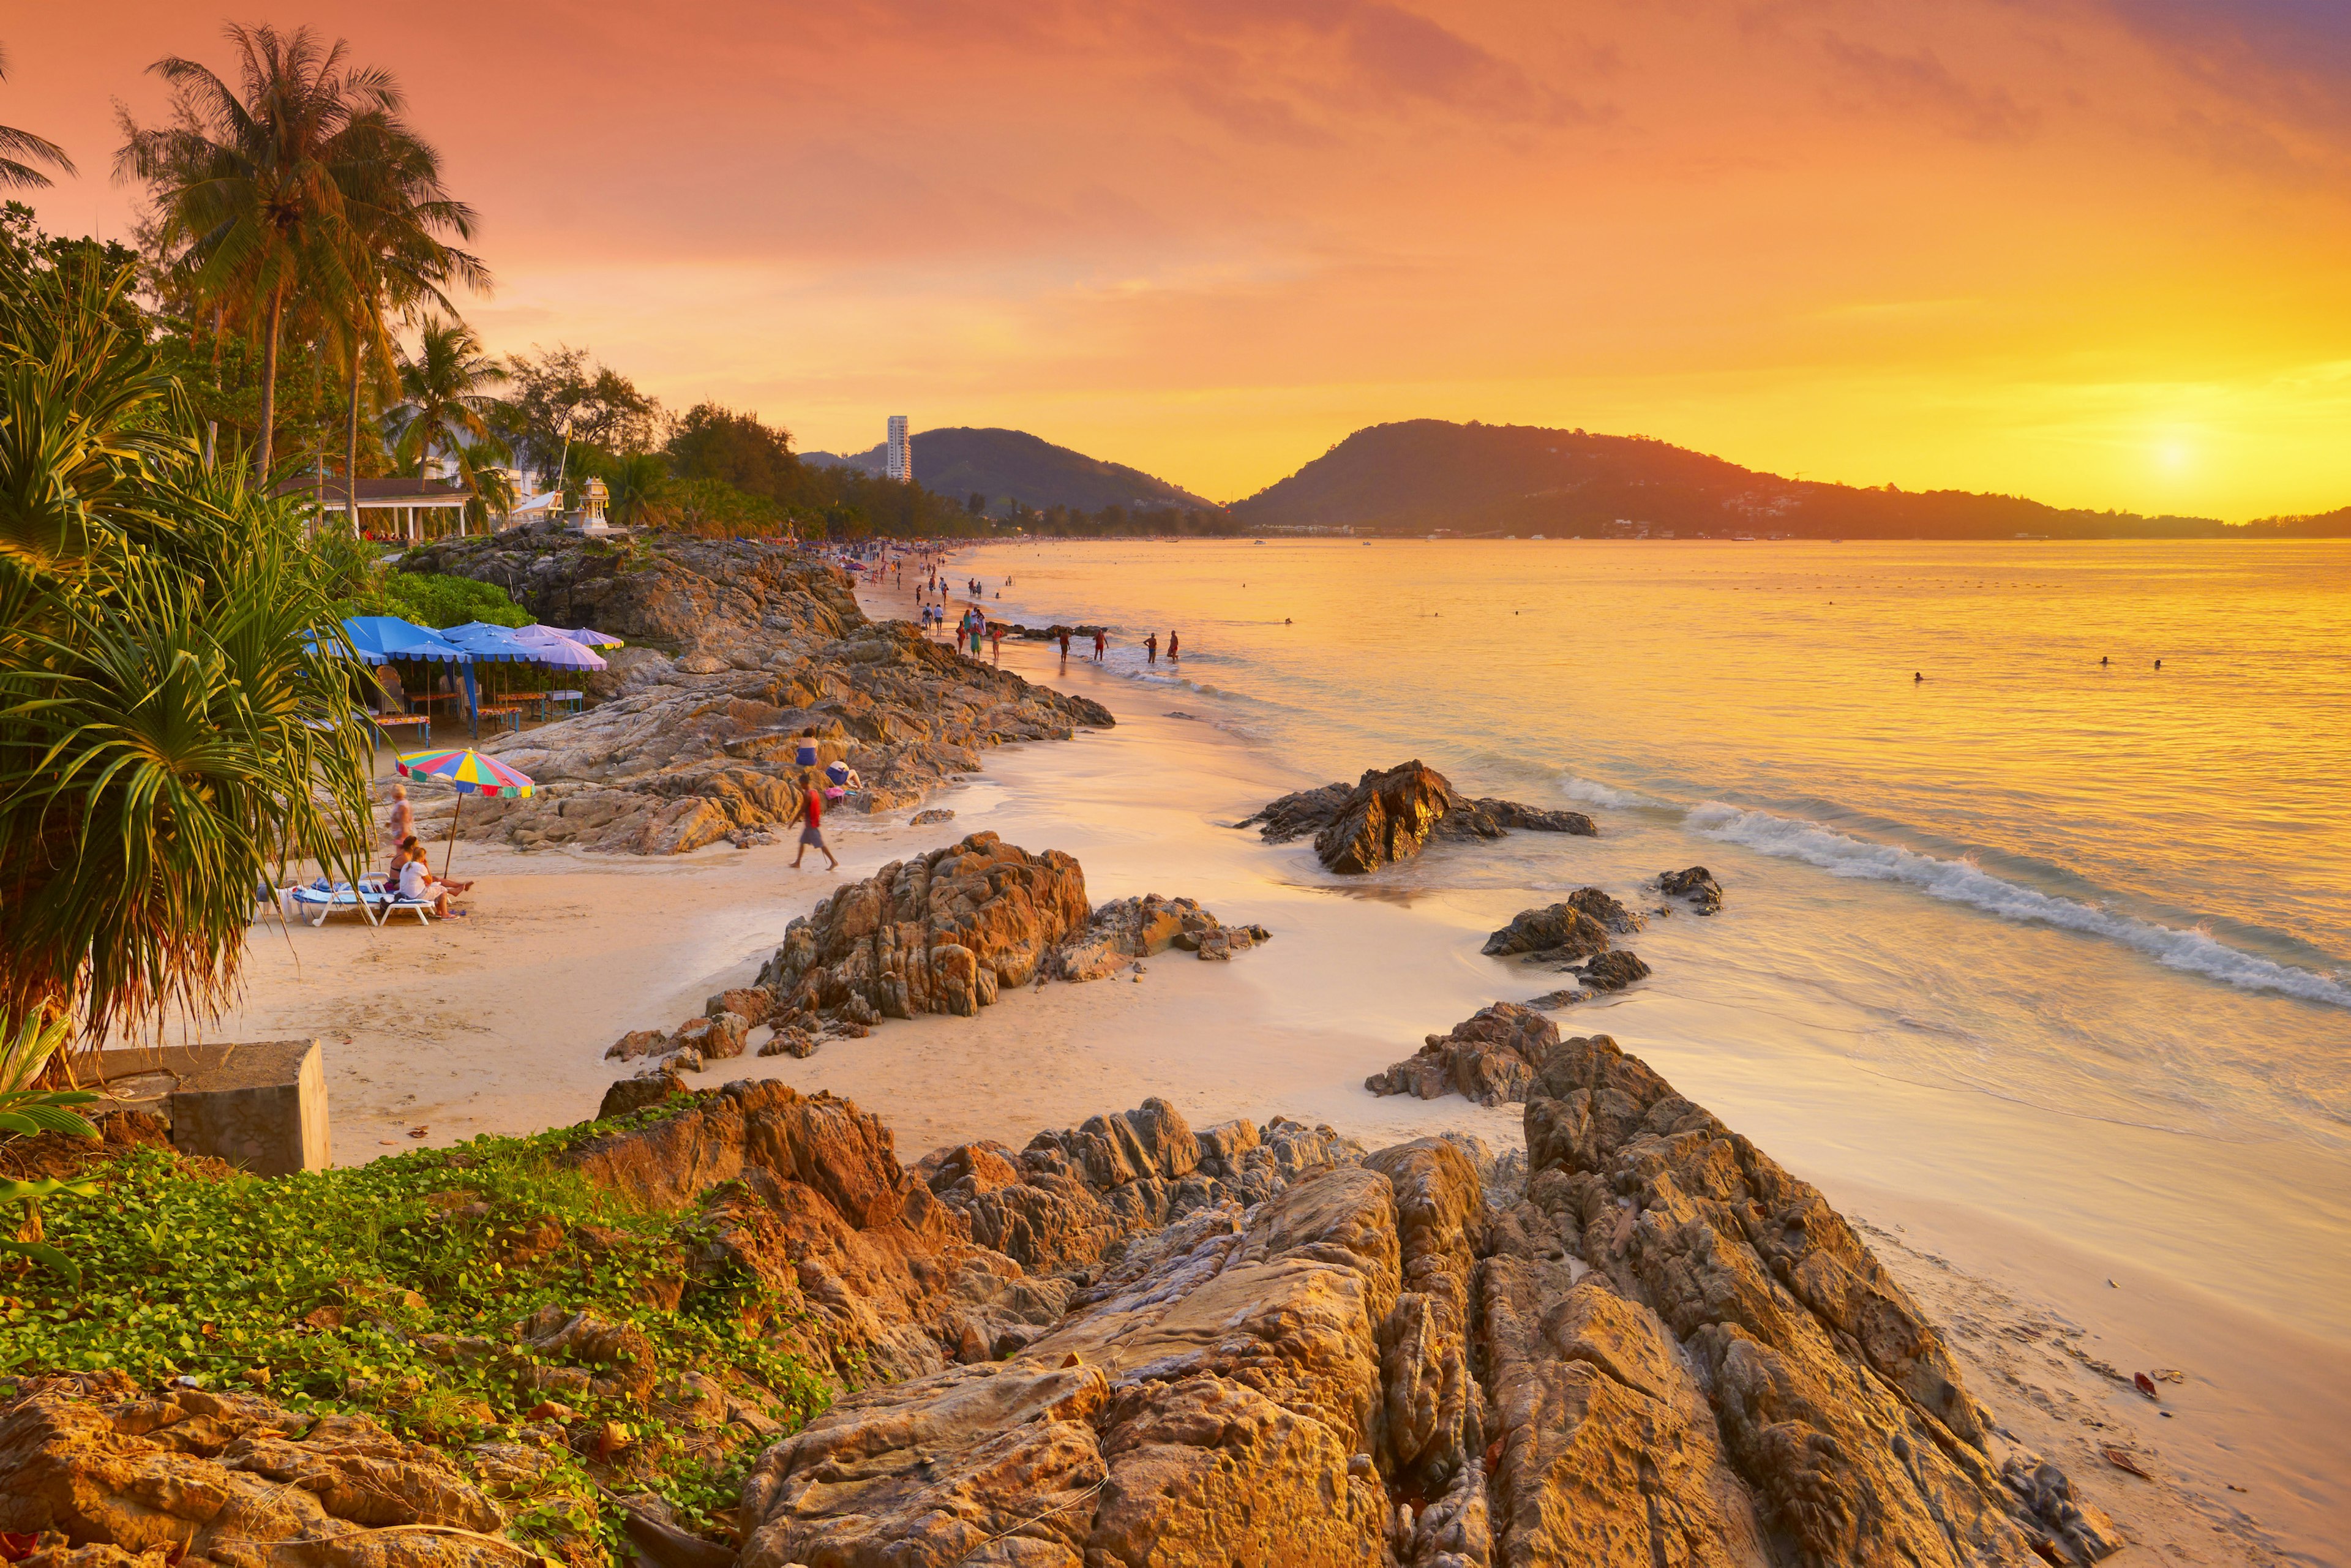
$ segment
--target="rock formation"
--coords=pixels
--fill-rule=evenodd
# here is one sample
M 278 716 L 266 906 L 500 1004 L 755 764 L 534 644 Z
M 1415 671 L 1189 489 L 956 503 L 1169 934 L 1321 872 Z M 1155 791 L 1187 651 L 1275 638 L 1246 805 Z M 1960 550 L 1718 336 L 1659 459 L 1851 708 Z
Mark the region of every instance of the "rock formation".
M 631 1543 L 667 1568 L 877 1568 L 894 1563 L 1467 1568 L 1541 1564 L 1998 1568 L 2096 1561 L 2119 1543 L 2112 1524 L 2072 1498 L 2063 1472 L 2010 1443 L 1966 1390 L 1939 1334 L 1823 1199 L 1604 1038 L 1561 1040 L 1533 1016 L 1489 1009 L 1530 1065 L 1523 1179 L 1445 1139 L 1364 1153 L 1324 1129 L 1235 1123 L 1196 1133 L 1165 1102 L 1037 1136 L 1024 1151 L 970 1143 L 901 1166 L 888 1129 L 848 1102 L 764 1082 L 669 1098 L 568 1154 L 581 1176 L 643 1206 L 693 1214 L 678 1290 L 723 1288 L 743 1326 L 856 1387 L 799 1431 L 773 1436 L 748 1474 L 731 1547 L 632 1515 Z M 292 1415 L 252 1396 L 145 1389 L 106 1374 L 27 1378 L 0 1407 L 0 1530 L 33 1533 L 40 1568 L 120 1568 L 166 1561 L 242 1568 L 507 1568 L 520 1556 L 482 1479 L 544 1451 L 479 1443 L 475 1477 L 353 1416 Z M 640 1401 L 660 1421 L 664 1376 L 632 1327 L 550 1307 L 515 1327 L 510 1344 L 449 1343 L 432 1354 L 507 1355 L 541 1394 Z
M 743 1568 L 985 1560 L 1054 1565 L 1288 1563 L 1488 1568 L 1501 1564 L 1970 1565 L 2096 1561 L 2119 1542 L 2109 1522 L 2069 1499 L 2062 1473 L 2007 1442 L 1969 1396 L 1938 1333 L 1821 1197 L 1604 1040 L 1559 1041 L 1527 1014 L 1525 1049 L 1535 1051 L 1525 1197 L 1487 1191 L 1479 1167 L 1454 1141 L 1426 1140 L 1288 1173 L 1254 1199 L 1195 1185 L 1230 1128 L 1183 1138 L 1172 1110 L 1157 1105 L 1039 1138 L 1017 1157 L 992 1145 L 941 1151 L 918 1166 L 933 1198 L 1031 1260 L 1022 1277 L 1068 1286 L 1050 1323 L 1020 1322 L 1018 1346 L 851 1395 L 761 1456 L 745 1490 Z M 1190 1190 L 1155 1229 L 1156 1194 Z
M 1368 769 L 1354 786 L 1335 783 L 1279 798 L 1235 826 L 1259 826 L 1264 841 L 1280 844 L 1312 833 L 1318 858 L 1332 871 L 1353 875 L 1416 856 L 1429 840 L 1495 840 L 1513 828 L 1596 836 L 1593 819 L 1580 812 L 1543 810 L 1499 800 L 1463 798 L 1443 776 L 1416 760 L 1384 770 Z
M 1536 961 L 1553 962 L 1580 977 L 1579 987 L 1553 991 L 1529 1001 L 1530 1008 L 1559 1008 L 1589 999 L 1598 992 L 1618 990 L 1651 974 L 1650 967 L 1631 951 L 1611 949 L 1610 936 L 1645 928 L 1644 918 L 1597 887 L 1583 887 L 1559 904 L 1522 911 L 1507 925 L 1490 935 L 1482 950 L 1489 956 L 1523 956 Z M 1426 1074 L 1411 1079 L 1417 1084 Z
M 1658 879 L 1659 891 L 1665 895 L 1685 897 L 1699 915 L 1709 915 L 1719 911 L 1723 899 L 1723 890 L 1708 870 L 1702 866 L 1693 866 L 1680 871 L 1662 873 Z
M 982 749 L 1008 742 L 1057 738 L 1114 722 L 1100 704 L 1032 685 L 1009 672 L 960 655 L 903 622 L 868 622 L 841 571 L 781 545 L 673 537 L 613 543 L 531 528 L 413 551 L 405 565 L 491 580 L 519 592 L 539 620 L 570 626 L 588 622 L 632 640 L 594 688 L 607 699 L 581 715 L 481 745 L 536 780 L 530 799 L 469 802 L 459 821 L 465 835 L 638 853 L 682 853 L 724 839 L 744 844 L 796 814 L 799 736 L 813 726 L 820 764 L 844 760 L 864 782 L 849 801 L 857 810 L 896 810 L 979 764 Z
M 1410 1094 L 1426 1101 L 1454 1092 L 1487 1107 L 1527 1100 L 1541 1059 L 1561 1040 L 1556 1027 L 1531 1004 L 1499 1002 L 1487 1007 L 1444 1035 L 1429 1034 L 1416 1055 L 1364 1080 L 1366 1088 L 1376 1096 Z
M 1084 933 L 1058 953 L 1053 970 L 1062 979 L 1083 980 L 1104 977 L 1135 960 L 1174 948 L 1195 953 L 1201 960 L 1224 960 L 1270 939 L 1270 934 L 1263 925 L 1227 926 L 1190 898 L 1165 898 L 1155 894 L 1114 902 L 1093 911 Z
M 131 1564 L 268 1564 L 294 1568 L 515 1568 L 521 1553 L 513 1543 L 491 1537 L 506 1519 L 497 1505 L 439 1451 L 398 1437 L 363 1416 L 297 1414 L 255 1395 L 176 1386 L 150 1392 L 118 1372 L 26 1378 L 0 1405 L 0 1531 L 35 1539 L 30 1555 L 12 1550 L 8 1557 L 46 1568 L 131 1568 Z

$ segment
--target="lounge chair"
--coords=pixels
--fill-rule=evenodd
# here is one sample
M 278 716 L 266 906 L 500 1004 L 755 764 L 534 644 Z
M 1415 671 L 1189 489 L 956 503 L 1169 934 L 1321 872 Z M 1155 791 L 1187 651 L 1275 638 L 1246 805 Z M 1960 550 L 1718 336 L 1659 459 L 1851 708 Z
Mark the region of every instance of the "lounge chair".
M 308 923 L 316 927 L 322 925 L 327 916 L 338 910 L 357 910 L 372 925 L 380 925 L 399 910 L 414 910 L 422 924 L 428 924 L 433 901 L 406 900 L 386 885 L 380 873 L 365 874 L 356 891 L 350 883 L 338 882 L 329 885 L 324 879 L 283 890 L 282 900 L 290 906 L 314 912 Z

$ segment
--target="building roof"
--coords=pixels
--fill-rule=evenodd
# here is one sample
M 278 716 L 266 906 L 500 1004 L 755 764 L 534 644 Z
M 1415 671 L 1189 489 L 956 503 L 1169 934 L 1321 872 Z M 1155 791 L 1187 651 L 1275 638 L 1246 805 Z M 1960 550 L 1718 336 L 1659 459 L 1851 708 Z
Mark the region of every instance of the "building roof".
M 475 492 L 468 487 L 414 476 L 360 477 L 357 483 L 357 500 L 361 508 L 404 507 L 456 507 L 473 498 Z M 322 481 L 314 476 L 302 475 L 278 485 L 276 494 L 287 497 L 320 496 L 329 507 L 341 507 L 350 502 L 345 480 L 330 476 Z

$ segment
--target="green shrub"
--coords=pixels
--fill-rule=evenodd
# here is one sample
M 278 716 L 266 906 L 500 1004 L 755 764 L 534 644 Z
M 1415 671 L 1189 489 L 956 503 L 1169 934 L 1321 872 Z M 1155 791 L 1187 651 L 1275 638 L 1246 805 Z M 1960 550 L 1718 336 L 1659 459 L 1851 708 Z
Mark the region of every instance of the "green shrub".
M 382 592 L 393 613 L 423 626 L 437 630 L 477 621 L 497 625 L 517 627 L 530 623 L 530 615 L 495 585 L 469 578 L 424 572 L 393 572 L 385 580 Z

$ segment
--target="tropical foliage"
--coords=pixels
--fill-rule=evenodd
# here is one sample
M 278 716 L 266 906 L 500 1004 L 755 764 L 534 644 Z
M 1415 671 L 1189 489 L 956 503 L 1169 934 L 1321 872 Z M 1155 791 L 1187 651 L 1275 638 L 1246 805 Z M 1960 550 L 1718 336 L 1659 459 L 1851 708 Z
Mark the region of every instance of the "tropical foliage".
M 50 177 L 36 165 L 45 164 L 68 175 L 74 172 L 73 163 L 57 145 L 32 132 L 0 125 L 0 187 L 39 188 L 51 185 Z M 0 81 L 6 77 L 6 55 L 0 49 Z
M 68 1013 L 94 1040 L 116 1024 L 136 1028 L 180 1007 L 207 1013 L 230 995 L 264 868 L 287 857 L 350 865 L 366 832 L 369 737 L 349 702 L 324 568 L 303 545 L 301 518 L 234 465 L 206 465 L 179 384 L 117 311 L 130 277 L 98 278 L 88 260 L 55 272 L 0 276 L 0 1023 Z

